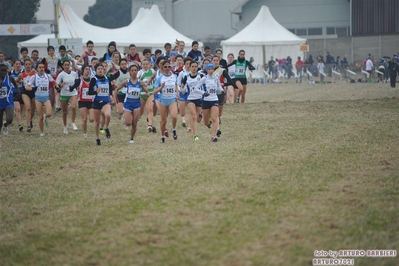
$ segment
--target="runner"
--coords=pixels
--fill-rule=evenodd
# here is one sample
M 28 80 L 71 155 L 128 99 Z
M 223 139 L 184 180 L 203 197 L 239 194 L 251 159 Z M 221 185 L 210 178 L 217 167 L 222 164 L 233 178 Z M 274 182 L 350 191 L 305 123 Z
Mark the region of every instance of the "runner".
M 108 45 L 108 49 L 107 51 L 102 58 L 101 62 L 102 61 L 108 62 L 106 63 L 109 64 L 112 62 L 112 57 L 113 53 L 117 51 L 116 47 L 116 43 L 113 41 L 111 41 Z
M 64 61 L 62 66 L 64 70 L 57 76 L 56 83 L 61 86 L 60 91 L 60 97 L 62 112 L 63 123 L 64 127 L 63 132 L 64 134 L 68 134 L 67 120 L 68 110 L 68 101 L 70 101 L 72 112 L 72 127 L 74 131 L 78 130 L 78 129 L 75 123 L 76 114 L 77 98 L 77 89 L 70 90 L 70 86 L 73 86 L 75 83 L 75 79 L 78 79 L 78 74 L 71 70 L 71 65 L 69 60 Z
M 126 126 L 131 126 L 130 139 L 129 143 L 134 143 L 134 137 L 137 130 L 137 124 L 139 119 L 141 106 L 140 97 L 141 91 L 144 90 L 147 97 L 151 96 L 150 95 L 146 83 L 140 80 L 137 76 L 139 69 L 139 65 L 134 64 L 129 67 L 130 78 L 122 82 L 116 89 L 118 91 L 126 86 L 126 95 L 123 106 Z M 148 64 L 147 60 L 145 64 Z
M 22 92 L 22 97 L 23 103 L 25 107 L 25 115 L 27 128 L 27 132 L 31 132 L 31 130 L 33 126 L 32 120 L 34 115 L 35 109 L 35 95 L 33 91 L 26 91 L 24 88 Z M 25 69 L 25 71 L 16 79 L 16 83 L 19 83 L 22 79 L 24 87 L 25 89 L 30 79 L 34 74 L 35 76 L 35 72 L 32 68 L 32 61 L 29 59 L 25 59 L 24 63 Z
M 250 63 L 250 62 L 245 59 L 245 51 L 240 49 L 239 53 L 239 57 L 231 63 L 226 66 L 229 67 L 233 65 L 235 65 L 235 78 L 237 87 L 240 87 L 240 83 L 242 86 L 241 99 L 241 103 L 245 103 L 245 98 L 247 86 L 247 82 L 246 71 L 247 67 L 250 71 L 255 70 L 255 66 L 254 68 Z
M 17 88 L 13 87 L 13 91 L 14 97 L 13 96 L 14 103 L 14 107 L 16 119 L 18 124 L 18 128 L 21 133 L 23 130 L 23 126 L 21 125 L 22 121 L 21 112 L 23 103 L 21 95 L 19 93 L 19 97 L 15 95 L 17 95 Z M 22 75 L 23 70 L 21 68 L 21 61 L 17 59 L 16 58 L 13 65 L 13 69 L 10 73 L 11 76 L 16 80 L 21 73 Z M 21 92 L 23 91 L 23 85 L 21 81 L 17 84 L 18 86 L 18 91 Z
M 150 97 L 146 95 L 144 89 L 141 92 L 141 101 L 140 118 L 143 114 L 145 108 L 147 111 L 147 128 L 148 132 L 151 132 L 156 133 L 156 128 L 152 125 L 154 125 L 153 116 L 154 118 L 153 110 L 154 102 L 153 104 L 154 95 L 153 97 L 154 84 L 153 80 L 155 79 L 156 73 L 154 69 L 150 68 L 150 62 L 146 59 L 145 58 L 142 62 L 142 66 L 143 68 L 138 72 L 137 77 L 147 85 L 147 89 L 150 93 Z
M 192 49 L 188 54 L 187 56 L 191 58 L 192 58 L 193 61 L 197 61 L 200 65 L 201 62 L 204 58 L 200 50 L 198 50 L 199 43 L 197 42 L 199 41 L 193 41 L 192 44 Z
M 119 65 L 120 69 L 112 75 L 112 79 L 114 80 L 115 79 L 116 80 L 116 84 L 114 86 L 115 88 L 121 84 L 125 81 L 129 79 L 130 75 L 130 74 L 127 68 L 127 64 L 128 64 L 126 59 L 121 59 L 119 63 Z M 120 89 L 122 90 L 114 90 L 114 94 L 113 96 L 115 100 L 116 98 L 117 105 L 116 103 L 117 109 L 118 119 L 122 119 L 122 122 L 124 126 L 125 124 L 125 117 L 123 116 L 124 112 L 123 109 L 123 105 L 125 98 L 125 89 Z
M 223 108 L 225 101 L 226 87 L 229 85 L 233 85 L 233 87 L 237 87 L 230 77 L 226 69 L 219 65 L 219 56 L 216 55 L 212 57 L 212 62 L 215 68 L 214 71 L 214 75 L 219 77 L 219 79 L 221 86 L 223 90 L 218 94 L 219 112 L 219 126 L 221 123 L 221 117 L 223 113 Z M 220 128 L 217 128 L 217 134 L 216 132 L 217 137 L 221 137 L 221 132 Z
M 199 116 L 201 109 L 201 100 L 203 96 L 201 91 L 195 90 L 195 87 L 203 77 L 201 74 L 198 74 L 198 63 L 189 59 L 186 63 L 189 62 L 189 67 L 190 71 L 189 74 L 185 75 L 182 81 L 182 85 L 181 86 L 183 94 L 188 95 L 187 98 L 188 104 L 188 109 L 190 113 L 189 128 L 193 130 L 194 136 L 194 142 L 199 140 L 197 128 L 197 124 L 202 120 Z
M 18 87 L 13 77 L 8 75 L 8 67 L 4 64 L 0 64 L 0 132 L 3 126 L 3 135 L 8 135 L 8 125 L 12 124 L 13 118 L 13 109 L 14 109 L 12 89 L 13 85 L 17 89 L 17 93 L 19 93 Z M 6 120 L 3 125 L 3 115 L 4 111 L 6 114 Z
M 178 54 L 181 55 L 182 55 L 183 59 L 187 57 L 187 52 L 184 51 L 185 47 L 185 42 L 181 40 L 180 41 L 176 39 L 177 51 Z
M 176 129 L 177 117 L 177 105 L 176 98 L 178 98 L 177 92 L 176 77 L 171 71 L 170 61 L 165 60 L 162 65 L 164 72 L 156 79 L 154 93 L 161 92 L 160 103 L 160 110 L 161 120 L 160 125 L 162 137 L 161 138 L 161 143 L 165 143 L 165 137 L 169 137 L 166 129 L 167 117 L 169 112 L 172 119 L 172 129 L 174 141 L 178 138 Z
M 238 100 L 239 91 L 242 91 L 242 84 L 240 83 L 236 83 L 235 80 L 235 65 L 233 64 L 227 68 L 228 72 L 228 73 L 230 77 L 236 85 L 236 87 L 229 85 L 227 88 L 227 103 L 236 103 L 237 98 Z M 233 53 L 229 53 L 227 57 L 227 63 L 230 64 L 232 63 L 234 59 L 234 55 Z
M 202 78 L 195 87 L 195 90 L 199 93 L 203 94 L 204 98 L 202 102 L 202 106 L 203 120 L 204 124 L 209 127 L 209 114 L 212 120 L 211 133 L 212 136 L 211 141 L 213 142 L 217 142 L 218 138 L 216 134 L 219 127 L 219 120 L 218 93 L 222 92 L 223 90 L 221 86 L 219 76 L 213 75 L 215 66 L 210 62 L 206 67 L 207 75 Z
M 48 54 L 44 57 L 45 61 L 45 63 L 46 73 L 50 74 L 55 81 L 58 74 L 58 59 L 55 55 L 55 50 L 53 46 L 48 46 L 47 49 Z M 54 88 L 54 84 L 52 84 L 50 91 L 50 100 L 53 106 L 54 105 L 55 105 L 55 109 L 57 112 L 61 110 L 61 104 L 59 100 L 59 94 Z
M 89 114 L 89 121 L 94 123 L 94 117 L 93 102 L 94 96 L 89 95 L 89 86 L 91 79 L 90 66 L 85 64 L 82 68 L 82 75 L 79 79 L 75 80 L 75 84 L 71 88 L 72 90 L 78 87 L 78 105 L 79 109 L 82 119 L 82 126 L 85 139 L 87 136 L 87 117 Z M 93 59 L 92 62 L 96 60 Z
M 112 87 L 111 80 L 104 75 L 104 67 L 98 63 L 95 67 L 96 75 L 90 80 L 89 89 L 89 95 L 95 95 L 93 101 L 93 105 L 95 122 L 96 144 L 101 146 L 101 141 L 99 137 L 100 131 L 100 117 L 103 112 L 105 119 L 105 125 L 104 129 L 107 138 L 112 137 L 108 128 L 110 122 L 111 112 L 111 105 Z
M 45 73 L 45 66 L 44 62 L 39 62 L 36 68 L 38 73 L 31 77 L 27 86 L 26 87 L 26 91 L 33 91 L 35 94 L 35 99 L 36 109 L 38 114 L 39 120 L 40 136 L 43 137 L 44 135 L 44 122 L 48 127 L 48 118 L 50 118 L 52 114 L 52 109 L 50 101 L 50 89 L 51 83 L 54 81 L 50 74 Z M 43 105 L 45 108 L 45 114 L 43 114 Z
M 180 114 L 181 118 L 181 123 L 182 127 L 187 127 L 187 124 L 185 119 L 185 115 L 186 103 L 188 94 L 186 93 L 181 92 L 182 85 L 182 81 L 184 77 L 190 73 L 190 63 L 193 62 L 191 58 L 188 57 L 183 60 L 183 64 L 181 65 L 184 65 L 178 75 L 177 81 L 177 85 L 179 90 L 179 102 L 178 100 Z M 181 55 L 178 55 L 178 64 L 180 64 L 180 60 L 182 59 Z M 192 129 L 188 127 L 186 132 L 191 133 Z
M 126 59 L 127 59 L 128 67 L 129 67 L 134 64 L 141 66 L 141 62 L 139 53 L 137 53 L 136 46 L 134 44 L 130 44 L 129 47 L 129 54 L 127 54 Z
M 84 52 L 81 56 L 81 57 L 80 61 L 85 65 L 90 65 L 93 58 L 97 55 L 95 51 L 93 51 L 94 47 L 94 43 L 90 40 L 86 43 L 87 49 L 88 50 Z

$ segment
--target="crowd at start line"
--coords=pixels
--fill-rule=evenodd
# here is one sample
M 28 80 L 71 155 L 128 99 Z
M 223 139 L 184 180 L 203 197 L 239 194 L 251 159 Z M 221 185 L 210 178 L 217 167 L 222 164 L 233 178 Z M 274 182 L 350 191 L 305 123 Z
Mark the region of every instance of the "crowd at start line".
M 21 113 L 25 108 L 25 118 L 26 132 L 33 132 L 33 115 L 37 112 L 40 137 L 44 136 L 44 129 L 48 124 L 54 108 L 55 112 L 62 111 L 63 133 L 68 135 L 68 110 L 71 109 L 71 126 L 73 130 L 78 130 L 75 120 L 78 107 L 82 119 L 83 136 L 87 137 L 88 128 L 87 121 L 94 122 L 96 144 L 101 145 L 100 134 L 105 134 L 106 138 L 111 138 L 110 124 L 112 105 L 116 105 L 116 110 L 126 129 L 130 129 L 130 143 L 134 143 L 138 120 L 147 112 L 147 131 L 156 133 L 157 129 L 154 125 L 154 117 L 159 111 L 161 143 L 165 142 L 170 133 L 167 127 L 168 115 L 172 120 L 171 134 L 174 140 L 179 139 L 176 128 L 179 115 L 182 127 L 192 134 L 195 142 L 199 140 L 197 125 L 201 121 L 211 130 L 211 142 L 217 142 L 222 133 L 220 126 L 224 103 L 244 103 L 247 86 L 246 71 L 256 69 L 245 57 L 245 50 L 240 50 L 237 58 L 232 54 L 227 55 L 227 61 L 222 58 L 222 50 L 218 48 L 212 56 L 210 47 L 205 47 L 203 54 L 198 48 L 198 42 L 193 40 L 191 52 L 184 52 L 185 45 L 183 41 L 176 40 L 175 44 L 166 43 L 163 51 L 157 50 L 153 53 L 148 49 L 144 49 L 142 53 L 137 52 L 135 44 L 130 44 L 128 54 L 119 53 L 116 42 L 109 42 L 107 52 L 103 55 L 98 55 L 95 51 L 93 41 L 86 42 L 87 51 L 73 58 L 72 51 L 67 51 L 64 45 L 59 46 L 57 55 L 54 46 L 47 46 L 47 55 L 39 59 L 38 50 L 32 50 L 30 58 L 26 47 L 20 48 L 21 58 L 10 62 L 4 59 L 4 53 L 0 51 L 0 128 L 5 136 L 9 134 L 8 126 L 13 122 L 14 112 L 19 132 L 24 131 Z M 186 119 L 186 108 L 190 114 L 190 119 Z

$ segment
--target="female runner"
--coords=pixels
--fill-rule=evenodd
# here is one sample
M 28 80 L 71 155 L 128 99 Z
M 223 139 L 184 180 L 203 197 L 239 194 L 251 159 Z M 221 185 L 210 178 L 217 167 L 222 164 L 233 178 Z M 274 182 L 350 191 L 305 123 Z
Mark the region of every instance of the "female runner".
M 126 126 L 131 126 L 130 139 L 129 143 L 134 143 L 134 137 L 137 130 L 137 125 L 140 114 L 141 104 L 140 98 L 141 90 L 144 90 L 146 94 L 145 94 L 148 98 L 150 95 L 146 83 L 141 81 L 137 76 L 139 69 L 138 65 L 133 64 L 129 68 L 130 78 L 122 82 L 115 90 L 119 90 L 126 86 L 126 96 L 124 102 L 124 113 Z
M 21 97 L 15 97 L 17 90 L 18 89 L 13 87 L 13 91 L 14 97 L 13 96 L 14 102 L 14 107 L 16 119 L 18 124 L 18 128 L 21 133 L 23 130 L 23 126 L 21 125 L 22 121 L 21 113 L 22 109 L 23 102 Z M 13 69 L 10 74 L 15 80 L 16 80 L 21 73 L 22 75 L 23 70 L 21 68 L 21 61 L 18 59 L 14 60 Z M 20 92 L 24 91 L 23 90 L 23 85 L 21 81 L 17 84 Z
M 147 85 L 147 89 L 150 93 L 150 97 L 146 95 L 144 89 L 141 92 L 141 102 L 140 117 L 143 115 L 145 107 L 147 110 L 147 121 L 148 123 L 147 128 L 148 132 L 156 132 L 153 121 L 153 108 L 154 104 L 153 101 L 154 97 L 152 93 L 153 93 L 154 88 L 153 81 L 155 78 L 156 73 L 154 69 L 150 68 L 150 63 L 147 59 L 143 59 L 142 64 L 142 69 L 138 71 L 137 77 Z
M 91 71 L 89 65 L 83 65 L 82 70 L 82 75 L 79 79 L 75 80 L 75 84 L 71 87 L 71 91 L 76 88 L 78 89 L 78 103 L 79 111 L 81 115 L 82 119 L 82 126 L 85 139 L 87 136 L 87 117 L 89 114 L 89 121 L 92 122 L 94 121 L 94 117 L 93 102 L 94 96 L 89 94 L 89 86 L 91 79 Z
M 70 102 L 72 111 L 72 125 L 74 131 L 78 130 L 78 129 L 75 123 L 76 116 L 77 98 L 78 93 L 76 89 L 70 90 L 70 87 L 74 85 L 77 78 L 78 80 L 78 74 L 70 69 L 71 65 L 70 66 L 70 61 L 67 60 L 62 63 L 63 71 L 57 76 L 56 83 L 61 86 L 60 91 L 60 97 L 62 113 L 63 123 L 64 127 L 63 132 L 64 134 L 68 134 L 67 122 L 68 108 L 68 102 Z
M 201 106 L 202 92 L 195 90 L 195 87 L 203 77 L 201 74 L 198 74 L 198 63 L 195 61 L 190 61 L 190 71 L 188 75 L 184 76 L 181 87 L 182 89 L 182 93 L 187 95 L 188 109 L 190 113 L 189 128 L 192 128 L 194 135 L 194 142 L 199 140 L 197 129 L 197 124 L 202 120 L 198 117 L 201 110 Z
M 161 138 L 161 143 L 165 143 L 165 138 L 169 135 L 165 133 L 168 113 L 169 113 L 172 119 L 172 130 L 174 141 L 178 138 L 176 129 L 177 117 L 177 104 L 176 100 L 179 96 L 177 93 L 176 76 L 171 72 L 171 68 L 170 61 L 166 60 L 163 63 L 163 73 L 156 79 L 154 93 L 161 92 L 160 103 L 160 110 L 161 120 L 160 125 L 162 137 Z
M 223 90 L 220 84 L 220 80 L 218 76 L 214 75 L 214 70 L 215 66 L 210 62 L 206 67 L 207 75 L 202 78 L 195 87 L 196 91 L 204 96 L 202 103 L 202 108 L 204 123 L 207 127 L 209 124 L 209 113 L 211 116 L 212 121 L 211 132 L 212 137 L 211 140 L 213 143 L 218 141 L 216 134 L 217 128 L 219 128 L 219 119 L 218 94 L 222 92 Z
M 100 119 L 102 113 L 105 117 L 105 125 L 104 129 L 107 138 L 112 137 L 108 128 L 110 122 L 111 112 L 111 107 L 112 87 L 111 80 L 105 76 L 105 71 L 103 66 L 99 64 L 95 65 L 96 75 L 90 80 L 89 89 L 89 95 L 95 95 L 93 102 L 94 115 L 95 121 L 95 125 L 96 141 L 97 145 L 101 145 L 101 141 L 99 137 L 100 131 Z
M 50 86 L 54 80 L 51 75 L 45 73 L 45 65 L 42 61 L 36 65 L 37 73 L 31 77 L 29 82 L 25 89 L 28 91 L 33 91 L 35 94 L 35 98 L 36 108 L 39 119 L 40 137 L 44 136 L 44 122 L 48 127 L 48 118 L 50 118 L 52 114 L 52 108 L 50 100 Z M 45 114 L 43 114 L 43 105 L 45 108 Z
M 31 130 L 33 127 L 32 119 L 33 119 L 35 108 L 35 95 L 33 91 L 28 91 L 25 88 L 22 93 L 22 99 L 25 107 L 26 113 L 25 113 L 27 129 L 27 132 L 31 132 Z M 16 82 L 19 83 L 21 79 L 22 80 L 24 85 L 24 88 L 28 85 L 30 78 L 35 75 L 35 71 L 32 68 L 32 61 L 29 59 L 25 59 L 24 64 L 25 71 L 17 78 Z
M 13 108 L 14 110 L 13 100 L 12 87 L 17 88 L 17 93 L 19 94 L 18 86 L 13 77 L 8 75 L 8 67 L 4 64 L 0 64 L 0 131 L 2 126 L 3 126 L 3 135 L 8 135 L 8 125 L 12 124 L 13 118 Z M 3 125 L 3 113 L 6 112 L 6 120 Z
M 247 86 L 247 82 L 246 71 L 247 67 L 250 71 L 255 70 L 255 67 L 250 64 L 250 62 L 245 59 L 245 51 L 240 49 L 238 58 L 231 63 L 226 66 L 229 67 L 235 64 L 235 79 L 238 87 L 239 87 L 238 83 L 242 85 L 241 100 L 241 104 L 245 102 L 245 98 Z

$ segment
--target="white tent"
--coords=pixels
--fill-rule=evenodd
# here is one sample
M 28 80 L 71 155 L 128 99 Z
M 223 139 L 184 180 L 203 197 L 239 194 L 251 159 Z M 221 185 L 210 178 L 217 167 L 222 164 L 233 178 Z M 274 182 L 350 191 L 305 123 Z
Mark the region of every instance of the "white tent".
M 268 61 L 271 55 L 275 59 L 290 56 L 295 63 L 297 56 L 303 55 L 300 51 L 300 44 L 304 44 L 306 40 L 299 37 L 289 31 L 275 20 L 267 6 L 262 6 L 258 14 L 252 22 L 235 35 L 228 39 L 221 42 L 223 49 L 223 53 L 226 57 L 228 53 L 233 53 L 237 58 L 239 50 L 243 49 L 246 53 L 246 59 L 249 60 L 250 56 L 254 58 L 256 64 L 260 64 L 262 65 Z
M 115 41 L 117 45 L 117 49 L 122 52 L 127 52 L 130 44 L 135 44 L 140 51 L 145 48 L 149 48 L 153 51 L 156 49 L 163 49 L 164 44 L 168 42 L 173 45 L 176 39 L 186 41 L 187 52 L 189 51 L 193 40 L 183 35 L 172 28 L 163 18 L 157 5 L 153 5 L 151 9 L 140 8 L 136 18 L 127 26 L 115 29 L 108 29 L 92 25 L 79 18 L 69 5 L 64 7 L 60 7 L 61 15 L 59 19 L 59 38 L 82 38 L 83 44 L 90 40 L 94 41 L 96 53 L 100 56 L 107 51 L 107 46 L 110 41 Z M 47 34 L 37 36 L 29 40 L 18 43 L 18 47 L 26 47 L 30 50 L 37 49 L 41 56 L 47 53 L 46 49 L 48 45 L 48 38 L 55 38 L 55 34 Z

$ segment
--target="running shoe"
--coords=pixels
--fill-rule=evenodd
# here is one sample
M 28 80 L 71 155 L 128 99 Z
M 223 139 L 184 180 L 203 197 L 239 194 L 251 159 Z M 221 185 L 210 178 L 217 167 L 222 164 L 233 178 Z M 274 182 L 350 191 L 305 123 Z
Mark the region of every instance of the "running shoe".
M 101 134 L 105 134 L 105 132 L 103 128 L 100 128 L 100 132 Z
M 207 126 L 210 130 L 212 123 L 212 122 L 209 122 Z
M 60 106 L 56 106 L 55 109 L 56 113 L 57 112 L 61 111 L 61 107 Z
M 72 123 L 72 126 L 73 130 L 77 131 L 78 129 L 78 128 L 75 123 Z
M 164 134 L 166 137 L 169 137 L 169 133 L 167 129 L 165 129 Z
M 46 114 L 43 115 L 44 119 L 44 122 L 46 127 L 48 127 L 49 123 L 48 118 L 47 119 Z
M 68 133 L 68 128 L 66 127 L 64 127 L 63 132 L 64 134 L 68 134 L 69 132 Z
M 128 126 L 124 126 L 124 130 L 129 130 L 129 127 Z
M 186 121 L 182 121 L 182 127 L 187 127 Z
M 165 136 L 162 136 L 161 139 L 161 143 L 165 143 Z
M 84 133 L 83 136 L 85 138 L 87 138 L 87 133 Z
M 152 132 L 155 133 L 156 133 L 156 127 L 152 126 Z
M 147 129 L 150 134 L 152 131 L 152 126 L 148 125 Z
M 8 134 L 8 127 L 3 125 L 3 135 L 7 136 Z
M 31 132 L 31 127 L 29 125 L 27 128 L 27 132 L 31 133 L 29 132 Z
M 187 134 L 188 132 L 189 134 L 193 132 L 191 128 L 188 128 L 187 130 Z
M 177 140 L 178 137 L 177 134 L 176 130 L 172 130 L 173 134 L 173 139 L 176 140 Z
M 218 140 L 218 138 L 216 137 L 212 137 L 211 140 L 213 142 L 217 142 Z
M 107 138 L 110 138 L 111 136 L 110 132 L 108 128 L 104 128 L 106 135 Z
M 19 125 L 18 124 L 18 128 L 21 133 L 23 130 L 23 126 Z
M 199 139 L 198 135 L 195 135 L 194 137 L 194 141 L 198 141 Z
M 134 143 L 134 140 L 132 139 L 130 139 L 129 143 L 132 144 Z
M 40 134 L 40 137 L 43 137 L 45 135 L 42 131 Z
M 101 140 L 100 139 L 96 139 L 96 143 L 99 147 L 101 144 Z
M 218 136 L 216 137 L 220 137 L 222 133 L 220 129 L 217 129 L 216 135 Z

